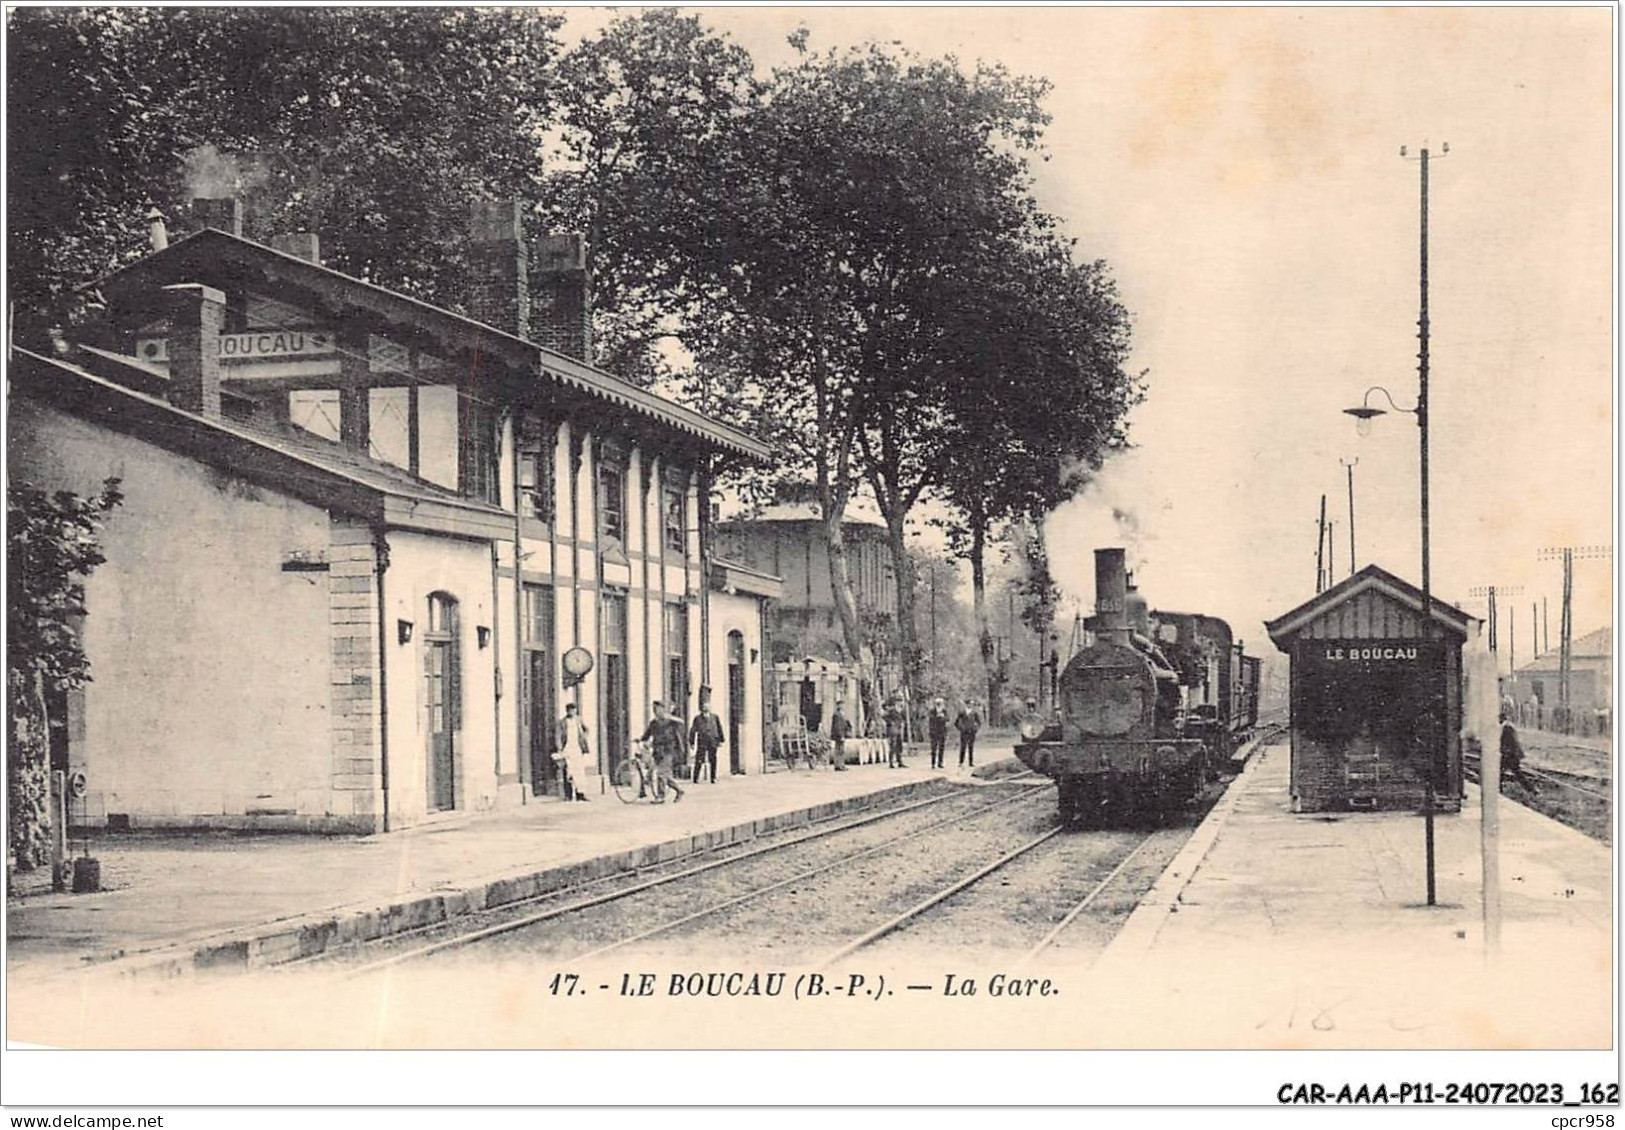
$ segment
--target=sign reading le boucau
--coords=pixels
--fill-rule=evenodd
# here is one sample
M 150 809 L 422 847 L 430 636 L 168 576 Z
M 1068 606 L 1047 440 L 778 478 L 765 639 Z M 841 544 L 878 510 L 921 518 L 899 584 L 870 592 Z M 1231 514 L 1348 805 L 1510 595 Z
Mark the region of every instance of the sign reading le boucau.
M 1415 661 L 1418 656 L 1418 646 L 1374 645 L 1370 646 L 1329 646 L 1324 649 L 1324 659 L 1328 661 Z
M 218 355 L 223 362 L 235 362 L 312 357 L 331 354 L 336 351 L 335 334 L 331 329 L 280 329 L 221 334 L 218 339 Z M 159 362 L 168 361 L 167 339 L 146 339 L 137 343 L 138 356 L 144 361 Z

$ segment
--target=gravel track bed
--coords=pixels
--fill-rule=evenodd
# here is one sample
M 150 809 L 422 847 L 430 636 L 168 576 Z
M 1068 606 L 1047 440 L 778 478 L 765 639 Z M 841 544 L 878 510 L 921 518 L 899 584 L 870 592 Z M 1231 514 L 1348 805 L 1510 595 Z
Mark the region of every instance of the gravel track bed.
M 1027 802 L 1018 802 L 889 847 L 863 859 L 840 863 L 801 881 L 616 951 L 614 959 L 635 954 L 638 960 L 688 962 L 727 953 L 728 961 L 773 968 L 812 962 L 1056 824 L 1054 793 L 1046 788 Z
M 558 935 L 563 952 L 580 952 L 645 927 L 624 925 L 662 914 L 673 918 L 696 907 L 758 887 L 862 849 L 1000 801 L 1035 793 L 1031 784 L 961 785 L 944 783 L 940 802 L 909 811 L 865 812 L 757 837 L 753 840 L 472 915 L 426 929 L 335 952 L 317 960 L 280 968 L 289 973 L 315 968 L 330 972 L 373 962 L 474 931 L 518 920 L 539 912 L 633 888 L 652 879 L 674 875 L 702 865 L 729 860 L 783 842 L 785 846 L 767 854 L 685 878 L 599 906 L 590 907 L 517 931 L 516 935 Z M 472 944 L 472 951 L 486 953 L 503 948 L 504 937 Z M 797 837 L 834 827 L 829 833 L 802 844 L 787 843 Z M 841 826 L 878 814 L 882 818 L 847 830 Z M 444 960 L 456 951 L 423 960 Z
M 944 870 L 968 873 L 987 853 L 983 843 L 1006 843 L 1005 850 L 1054 822 L 1054 794 L 1050 789 L 1016 785 L 998 789 L 978 788 L 972 805 L 957 807 L 951 801 L 925 810 L 908 826 L 892 822 L 722 869 L 424 959 L 422 965 L 545 958 L 568 960 L 708 907 L 811 871 L 816 875 L 608 954 L 606 960 L 726 953 L 732 962 L 785 961 L 811 956 L 819 947 L 862 931 L 870 918 L 876 923 L 951 879 L 936 879 Z M 885 842 L 956 815 L 966 818 L 887 847 Z M 879 847 L 874 854 L 847 864 L 853 852 Z M 988 812 L 977 811 L 998 801 L 1011 802 Z
M 860 952 L 864 955 L 908 954 L 911 959 L 927 954 L 959 960 L 1022 958 L 1128 857 L 1140 849 L 1039 957 L 1039 964 L 1058 956 L 1077 959 L 1099 954 L 1188 839 L 1222 791 L 1223 783 L 1207 789 L 1195 805 L 1155 830 L 1124 828 L 1065 832 L 1011 862 Z

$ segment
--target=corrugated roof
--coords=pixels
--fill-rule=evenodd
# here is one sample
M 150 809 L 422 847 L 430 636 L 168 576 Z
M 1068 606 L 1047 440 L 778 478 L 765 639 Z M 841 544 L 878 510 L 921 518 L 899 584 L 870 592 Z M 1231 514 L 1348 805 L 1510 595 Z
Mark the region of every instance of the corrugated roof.
M 540 371 L 560 383 L 631 410 L 727 450 L 759 460 L 770 458 L 772 450 L 748 434 L 562 353 L 468 317 L 248 239 L 212 228 L 189 234 L 92 285 L 113 291 L 133 285 L 171 264 L 183 263 L 193 254 L 209 261 L 209 252 L 246 254 L 293 276 L 353 288 L 393 306 L 399 314 L 419 322 L 453 326 L 466 335 L 474 335 L 491 345 L 522 352 L 534 358 Z

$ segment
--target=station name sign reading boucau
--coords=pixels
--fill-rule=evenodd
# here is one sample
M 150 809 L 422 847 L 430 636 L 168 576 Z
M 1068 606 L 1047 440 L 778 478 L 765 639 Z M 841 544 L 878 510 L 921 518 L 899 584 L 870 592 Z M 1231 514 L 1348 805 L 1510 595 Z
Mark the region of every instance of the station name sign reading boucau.
M 218 339 L 218 356 L 224 362 L 236 362 L 279 359 L 292 359 L 329 355 L 336 352 L 335 334 L 331 329 L 280 329 L 221 334 Z M 168 361 L 167 339 L 146 339 L 138 342 L 138 357 L 149 362 Z
M 1332 646 L 1324 648 L 1324 658 L 1328 661 L 1414 661 L 1418 658 L 1418 648 L 1414 646 L 1379 646 L 1352 647 Z

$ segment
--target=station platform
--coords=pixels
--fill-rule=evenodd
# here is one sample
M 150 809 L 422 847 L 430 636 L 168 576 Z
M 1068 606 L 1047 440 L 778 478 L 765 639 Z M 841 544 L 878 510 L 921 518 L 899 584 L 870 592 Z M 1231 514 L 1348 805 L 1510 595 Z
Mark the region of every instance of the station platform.
M 202 967 L 268 965 L 362 938 L 380 937 L 525 896 L 875 805 L 902 802 L 946 779 L 971 779 L 967 770 L 930 771 L 925 749 L 911 750 L 904 769 L 858 764 L 838 773 L 827 767 L 786 769 L 686 786 L 682 803 L 623 803 L 612 790 L 587 802 L 542 801 L 519 808 L 425 824 L 405 830 L 366 837 L 176 832 L 93 836 L 89 850 L 101 863 L 103 891 L 90 894 L 27 893 L 7 899 L 7 969 L 13 979 L 70 977 L 84 970 L 174 976 Z M 978 751 L 981 764 L 1010 756 L 1009 745 Z
M 1210 1048 L 1606 1048 L 1612 1045 L 1613 875 L 1609 847 L 1504 797 L 1499 804 L 1502 921 L 1500 949 L 1487 953 L 1483 920 L 1479 791 L 1470 785 L 1462 812 L 1435 817 L 1437 905 L 1426 905 L 1424 820 L 1414 812 L 1294 814 L 1289 799 L 1289 745 L 1284 735 L 1257 753 L 1090 971 L 1091 1029 L 1112 1034 L 1112 1047 Z

